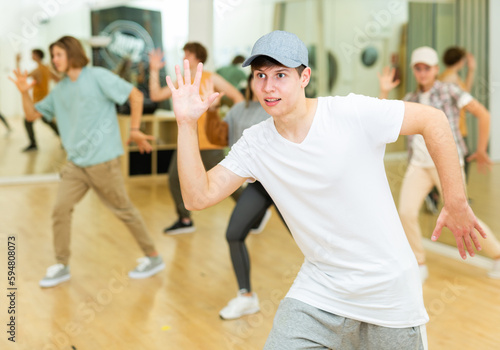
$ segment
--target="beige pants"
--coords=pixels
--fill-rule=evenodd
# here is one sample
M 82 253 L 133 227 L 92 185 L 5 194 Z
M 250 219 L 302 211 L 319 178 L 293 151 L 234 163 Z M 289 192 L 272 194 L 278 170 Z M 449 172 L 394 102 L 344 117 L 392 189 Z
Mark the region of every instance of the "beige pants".
M 53 226 L 55 254 L 57 262 L 67 265 L 70 257 L 70 235 L 72 214 L 74 206 L 81 200 L 87 191 L 91 188 L 95 191 L 106 206 L 126 225 L 145 254 L 150 255 L 155 252 L 154 244 L 138 211 L 132 204 L 126 192 L 118 158 L 93 166 L 82 168 L 70 163 L 66 164 L 61 172 L 61 182 L 59 186 L 53 214 Z
M 442 191 L 437 170 L 435 167 L 431 168 L 423 168 L 410 164 L 403 180 L 399 201 L 399 215 L 408 240 L 419 264 L 425 264 L 425 252 L 422 243 L 422 236 L 418 218 L 420 209 L 427 195 L 435 185 L 442 196 Z M 479 223 L 483 228 L 487 235 L 488 240 L 483 239 L 478 233 L 477 235 L 484 253 L 491 258 L 500 258 L 500 243 L 492 233 L 490 229 L 485 223 L 478 219 Z

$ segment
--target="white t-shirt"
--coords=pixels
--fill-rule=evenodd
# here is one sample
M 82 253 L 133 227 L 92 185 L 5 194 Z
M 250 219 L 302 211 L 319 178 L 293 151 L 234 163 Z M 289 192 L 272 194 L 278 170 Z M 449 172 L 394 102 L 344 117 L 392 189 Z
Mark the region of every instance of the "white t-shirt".
M 417 262 L 406 238 L 389 188 L 383 161 L 386 143 L 394 142 L 398 138 L 404 114 L 404 103 L 351 94 L 346 97 L 333 97 L 319 98 L 315 117 L 306 138 L 299 144 L 287 140 L 278 133 L 271 118 L 246 130 L 227 156 L 220 164 L 239 176 L 259 181 L 270 195 L 283 216 L 305 258 L 304 264 L 287 296 L 337 315 L 381 326 L 399 328 L 421 325 L 429 320 L 423 304 L 422 289 Z
M 413 136 L 411 147 L 413 153 L 410 160 L 410 164 L 424 168 L 434 168 L 435 165 L 429 153 L 422 135 L 418 134 Z M 462 108 L 471 102 L 473 98 L 470 94 L 464 92 L 458 101 L 458 106 L 460 110 Z M 419 103 L 426 105 L 432 106 L 430 99 L 431 90 L 419 94 Z M 465 165 L 462 157 L 459 157 L 461 166 Z

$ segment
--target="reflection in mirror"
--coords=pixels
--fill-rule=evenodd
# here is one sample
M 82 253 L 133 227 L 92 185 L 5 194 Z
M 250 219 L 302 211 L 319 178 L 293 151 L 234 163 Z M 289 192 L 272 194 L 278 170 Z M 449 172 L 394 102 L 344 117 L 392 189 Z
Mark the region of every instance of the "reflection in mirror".
M 174 65 L 182 59 L 182 46 L 187 38 L 188 1 L 168 1 L 164 3 L 153 0 L 82 0 L 53 2 L 54 6 L 49 8 L 37 0 L 23 0 L 22 2 L 12 3 L 8 16 L 2 13 L 0 45 L 0 114 L 5 117 L 10 129 L 0 122 L 0 183 L 6 183 L 8 178 L 15 182 L 19 182 L 16 177 L 30 175 L 35 177 L 46 178 L 45 174 L 57 174 L 66 160 L 66 154 L 59 139 L 47 124 L 40 120 L 33 122 L 33 132 L 37 146 L 23 152 L 31 143 L 25 125 L 21 97 L 15 86 L 8 78 L 16 67 L 16 55 L 20 55 L 19 65 L 22 70 L 33 71 L 39 66 L 32 58 L 31 50 L 41 48 L 45 54 L 43 62 L 46 66 L 50 64 L 48 45 L 64 35 L 74 36 L 82 42 L 89 58 L 94 58 L 96 51 L 105 46 L 113 44 L 113 40 L 103 40 L 102 30 L 103 18 L 100 22 L 91 14 L 107 9 L 106 16 L 116 8 L 144 10 L 136 22 L 141 23 L 154 23 L 156 32 L 163 33 L 163 38 L 154 42 L 154 46 L 162 48 L 165 53 L 167 65 L 166 71 L 172 71 Z M 126 32 L 115 35 L 117 39 L 121 39 L 120 43 L 135 44 L 132 48 L 137 50 L 141 43 L 136 40 L 125 40 L 132 38 Z M 126 47 L 121 45 L 123 56 L 115 57 L 120 61 L 130 58 L 135 58 Z M 141 78 L 138 72 L 144 65 L 134 61 L 136 70 L 130 80 L 137 81 Z M 147 63 L 147 51 L 153 47 L 148 43 L 141 52 L 142 61 Z M 149 31 L 151 26 L 145 25 L 143 29 Z M 156 17 L 149 16 L 154 12 Z M 115 70 L 112 66 L 107 69 Z M 51 87 L 56 83 L 52 82 Z

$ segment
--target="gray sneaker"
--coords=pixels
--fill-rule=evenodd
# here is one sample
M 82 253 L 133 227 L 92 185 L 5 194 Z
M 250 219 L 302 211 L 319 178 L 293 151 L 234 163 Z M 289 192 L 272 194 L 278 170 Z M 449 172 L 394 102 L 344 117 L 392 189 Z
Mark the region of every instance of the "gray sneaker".
M 165 264 L 160 256 L 154 257 L 143 257 L 138 259 L 139 264 L 135 269 L 129 272 L 129 277 L 135 279 L 140 279 L 149 277 L 159 272 L 165 268 Z
M 52 287 L 70 279 L 70 270 L 68 265 L 59 264 L 51 265 L 47 270 L 46 276 L 38 283 L 42 287 Z

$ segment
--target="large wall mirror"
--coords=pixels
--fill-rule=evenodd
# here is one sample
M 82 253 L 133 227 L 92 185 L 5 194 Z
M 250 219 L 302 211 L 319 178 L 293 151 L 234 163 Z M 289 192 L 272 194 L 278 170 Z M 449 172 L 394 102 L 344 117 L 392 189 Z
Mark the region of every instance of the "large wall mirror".
M 391 98 L 401 98 L 414 84 L 408 70 L 408 52 L 423 44 L 436 47 L 440 55 L 447 46 L 457 44 L 469 47 L 481 62 L 481 67 L 487 67 L 487 24 L 479 15 L 472 19 L 470 13 L 479 13 L 486 5 L 486 0 L 477 1 L 472 5 L 463 0 L 420 1 L 394 0 L 242 0 L 238 1 L 214 0 L 212 42 L 207 44 L 211 52 L 208 67 L 214 69 L 228 64 L 236 54 L 248 55 L 255 40 L 262 35 L 274 29 L 294 31 L 309 46 L 314 79 L 307 91 L 309 96 L 344 94 L 352 92 L 378 97 L 377 73 L 386 65 L 395 65 L 402 80 L 399 89 L 392 92 Z M 126 1 L 104 0 L 56 0 L 53 7 L 48 8 L 37 0 L 25 0 L 12 4 L 8 14 L 2 12 L 0 47 L 0 111 L 14 128 L 9 134 L 0 122 L 0 178 L 52 173 L 57 173 L 65 159 L 65 154 L 57 137 L 48 126 L 38 120 L 34 126 L 38 147 L 37 152 L 21 152 L 29 143 L 24 126 L 20 95 L 7 77 L 15 66 L 15 55 L 21 53 L 21 67 L 28 70 L 35 69 L 35 64 L 31 59 L 31 49 L 42 48 L 46 51 L 45 63 L 49 63 L 47 48 L 50 43 L 66 33 L 82 40 L 90 56 L 95 55 L 90 39 L 95 36 L 92 10 L 126 7 L 150 10 L 159 13 L 161 18 L 162 47 L 166 53 L 167 71 L 182 60 L 182 47 L 188 39 L 189 3 L 194 6 L 199 0 L 134 0 Z M 462 32 L 466 14 L 468 21 L 477 21 L 479 33 Z M 400 152 L 405 150 L 404 140 L 388 147 L 388 152 Z M 477 73 L 483 87 L 487 84 L 486 71 Z M 467 42 L 478 35 L 483 35 L 484 43 Z M 464 12 L 465 5 L 475 7 Z
M 10 130 L 0 121 L 0 184 L 5 183 L 57 179 L 57 174 L 66 160 L 66 154 L 55 131 L 40 119 L 31 124 L 37 148 L 26 149 L 31 143 L 25 123 L 21 97 L 15 86 L 8 78 L 19 63 L 21 70 L 34 71 L 38 65 L 32 58 L 32 49 L 42 49 L 45 55 L 43 64 L 50 65 L 49 45 L 63 35 L 70 35 L 80 39 L 93 64 L 106 67 L 128 80 L 141 89 L 147 89 L 147 53 L 154 48 L 160 48 L 165 52 L 167 67 L 164 71 L 173 70 L 174 64 L 182 60 L 182 47 L 187 40 L 188 28 L 188 1 L 128 0 L 123 1 L 109 0 L 88 0 L 41 2 L 37 0 L 27 0 L 17 3 L 13 3 L 8 13 L 2 12 L 0 46 L 0 112 L 6 119 Z M 51 80 L 51 86 L 57 84 Z M 168 103 L 162 105 L 168 107 Z

